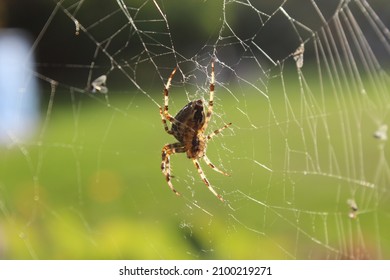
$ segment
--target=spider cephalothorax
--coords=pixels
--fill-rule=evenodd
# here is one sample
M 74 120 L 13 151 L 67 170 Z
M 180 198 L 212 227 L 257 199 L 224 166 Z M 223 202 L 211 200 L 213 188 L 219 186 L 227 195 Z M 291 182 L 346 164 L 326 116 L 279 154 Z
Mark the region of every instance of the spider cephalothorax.
M 162 158 L 161 169 L 166 178 L 168 184 L 172 191 L 179 195 L 172 185 L 170 171 L 170 155 L 176 153 L 186 153 L 188 158 L 192 160 L 202 179 L 211 192 L 223 202 L 223 198 L 213 189 L 200 166 L 198 159 L 203 158 L 206 163 L 214 170 L 223 174 L 228 175 L 213 165 L 206 155 L 206 150 L 207 142 L 214 136 L 219 133 L 224 129 L 231 125 L 231 122 L 208 135 L 204 134 L 211 117 L 213 109 L 214 85 L 215 80 L 214 75 L 214 62 L 212 62 L 211 69 L 212 67 L 210 89 L 210 95 L 206 114 L 202 100 L 191 101 L 179 111 L 175 117 L 169 114 L 168 109 L 168 94 L 171 81 L 176 71 L 176 67 L 172 72 L 164 89 L 164 109 L 160 108 L 160 113 L 165 130 L 168 134 L 172 134 L 179 142 L 165 145 L 162 150 Z M 172 123 L 171 129 L 168 129 L 167 120 Z

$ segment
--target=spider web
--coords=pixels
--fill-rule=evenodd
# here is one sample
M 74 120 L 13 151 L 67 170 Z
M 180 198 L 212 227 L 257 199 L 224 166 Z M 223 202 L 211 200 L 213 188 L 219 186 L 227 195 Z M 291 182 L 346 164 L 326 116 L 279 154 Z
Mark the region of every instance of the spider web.
M 257 2 L 253 1 L 189 1 L 185 6 L 171 1 L 137 1 L 113 0 L 102 3 L 86 0 L 53 1 L 28 53 L 36 57 L 37 63 L 31 74 L 39 80 L 41 95 L 41 123 L 32 138 L 12 138 L 0 150 L 0 235 L 5 242 L 0 244 L 1 258 L 52 258 L 221 259 L 385 259 L 390 257 L 390 243 L 388 238 L 390 209 L 389 198 L 390 168 L 388 163 L 387 126 L 390 122 L 389 69 L 390 38 L 387 19 L 390 11 L 386 1 L 343 1 L 295 0 Z M 174 115 L 187 103 L 195 99 L 208 101 L 211 60 L 215 60 L 216 90 L 210 132 L 229 122 L 234 124 L 209 142 L 207 154 L 214 164 L 231 175 L 227 177 L 211 170 L 201 161 L 202 168 L 215 189 L 227 201 L 223 204 L 207 190 L 192 163 L 183 153 L 171 156 L 173 186 L 183 195 L 178 198 L 170 191 L 160 170 L 161 147 L 176 140 L 164 132 L 158 110 L 163 103 L 163 88 L 173 68 L 178 67 L 169 94 L 170 113 Z

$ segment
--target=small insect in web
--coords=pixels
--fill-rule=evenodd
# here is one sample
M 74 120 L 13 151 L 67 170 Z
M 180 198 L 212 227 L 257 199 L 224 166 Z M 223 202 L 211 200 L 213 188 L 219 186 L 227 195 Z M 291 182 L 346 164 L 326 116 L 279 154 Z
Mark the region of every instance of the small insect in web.
M 303 57 L 305 49 L 304 50 L 304 45 L 302 42 L 300 45 L 293 54 L 292 53 L 294 59 L 296 63 L 297 68 L 299 69 L 303 67 L 304 55 Z
M 98 92 L 105 94 L 108 92 L 108 87 L 107 89 L 106 84 L 107 77 L 106 75 L 102 75 L 97 78 L 91 83 L 91 90 L 93 93 Z
M 203 159 L 209 167 L 222 174 L 229 175 L 216 167 L 209 159 L 206 154 L 206 148 L 208 141 L 225 129 L 229 127 L 231 123 L 226 124 L 222 127 L 208 134 L 204 134 L 208 126 L 213 112 L 215 75 L 214 72 L 214 61 L 211 62 L 211 76 L 209 98 L 206 115 L 203 103 L 201 99 L 190 102 L 185 106 L 174 117 L 168 112 L 169 90 L 176 68 L 172 72 L 168 79 L 163 92 L 164 96 L 164 109 L 160 106 L 160 114 L 165 131 L 173 136 L 179 141 L 172 144 L 166 144 L 162 149 L 162 158 L 161 169 L 171 190 L 177 195 L 181 195 L 173 186 L 171 180 L 170 155 L 177 153 L 186 153 L 188 158 L 192 160 L 201 178 L 207 187 L 219 200 L 224 201 L 221 195 L 216 192 L 206 177 L 199 163 L 198 159 Z M 171 122 L 171 129 L 168 128 L 167 121 Z

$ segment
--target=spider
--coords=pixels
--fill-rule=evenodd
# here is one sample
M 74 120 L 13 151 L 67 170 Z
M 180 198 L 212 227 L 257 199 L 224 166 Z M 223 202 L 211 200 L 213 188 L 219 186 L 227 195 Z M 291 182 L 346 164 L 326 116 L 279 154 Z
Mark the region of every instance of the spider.
M 214 86 L 215 81 L 214 68 L 214 61 L 211 62 L 211 72 L 210 93 L 206 115 L 203 103 L 201 99 L 190 102 L 179 111 L 174 118 L 168 111 L 169 91 L 172 80 L 177 68 L 174 69 L 170 75 L 163 91 L 164 99 L 164 109 L 160 106 L 160 113 L 163 125 L 166 132 L 174 136 L 179 141 L 172 144 L 166 144 L 162 149 L 162 158 L 161 169 L 171 190 L 177 195 L 181 194 L 176 191 L 171 182 L 170 155 L 177 153 L 186 153 L 188 158 L 192 160 L 201 178 L 210 191 L 220 200 L 223 202 L 223 197 L 215 191 L 206 177 L 200 165 L 198 160 L 202 158 L 210 168 L 222 174 L 230 176 L 216 167 L 209 159 L 206 154 L 206 148 L 208 141 L 232 124 L 233 123 L 229 123 L 207 135 L 205 132 L 210 121 L 213 110 Z M 168 128 L 167 121 L 171 122 L 171 129 Z

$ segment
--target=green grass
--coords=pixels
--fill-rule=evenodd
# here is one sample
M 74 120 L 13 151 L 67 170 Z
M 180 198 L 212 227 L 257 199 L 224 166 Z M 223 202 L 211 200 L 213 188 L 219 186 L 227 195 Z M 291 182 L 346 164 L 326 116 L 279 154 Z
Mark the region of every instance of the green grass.
M 170 191 L 160 170 L 161 149 L 164 144 L 174 142 L 173 138 L 164 132 L 157 107 L 142 95 L 116 97 L 110 95 L 111 107 L 87 98 L 72 102 L 68 106 L 55 103 L 49 118 L 42 137 L 0 152 L 0 234 L 4 241 L 0 245 L 0 257 L 8 259 L 266 259 L 347 258 L 351 257 L 390 258 L 389 240 L 386 233 L 390 230 L 388 198 L 378 198 L 384 191 L 364 187 L 357 182 L 363 177 L 381 187 L 381 181 L 374 182 L 379 159 L 378 146 L 369 132 L 361 137 L 362 147 L 352 138 L 347 141 L 351 148 L 343 157 L 345 146 L 339 111 L 334 99 L 328 95 L 326 116 L 319 116 L 320 111 L 309 104 L 302 106 L 302 98 L 290 96 L 288 105 L 280 88 L 268 100 L 257 93 L 237 90 L 238 101 L 220 89 L 211 130 L 222 126 L 224 122 L 233 122 L 232 129 L 215 138 L 208 146 L 208 156 L 217 165 L 232 175 L 227 177 L 212 171 L 203 163 L 204 171 L 215 188 L 228 201 L 224 205 L 204 186 L 191 162 L 183 154 L 172 156 L 173 181 L 175 188 L 184 195 L 178 198 Z M 349 219 L 346 201 L 353 193 L 362 210 L 357 219 Z M 360 132 L 371 131 L 372 123 L 368 119 L 351 116 L 349 120 L 360 121 Z M 172 112 L 177 112 L 187 101 L 182 98 L 172 97 Z M 365 164 L 364 175 L 355 173 L 359 166 L 359 155 L 372 164 Z M 330 131 L 331 139 L 326 139 L 326 130 Z M 356 123 L 349 123 L 349 128 L 354 128 Z M 293 111 L 285 109 L 290 105 Z

